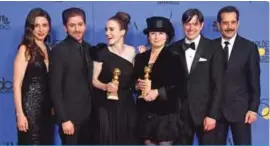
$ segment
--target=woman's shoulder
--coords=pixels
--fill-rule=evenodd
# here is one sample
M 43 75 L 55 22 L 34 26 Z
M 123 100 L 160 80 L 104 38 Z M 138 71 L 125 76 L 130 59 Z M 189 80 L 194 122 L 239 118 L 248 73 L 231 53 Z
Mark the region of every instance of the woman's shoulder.
M 93 59 L 96 61 L 103 62 L 107 55 L 109 51 L 108 48 L 107 44 L 103 43 L 100 43 L 96 44 L 97 45 L 91 47 L 92 51 L 91 52 L 95 55 L 92 55 Z
M 28 59 L 29 61 L 31 57 L 30 52 L 28 49 L 28 47 L 24 44 L 20 44 L 18 47 L 17 56 L 21 56 L 23 58 L 28 61 Z
M 20 44 L 18 47 L 18 51 L 25 53 L 27 49 L 27 46 L 24 44 Z
M 143 62 L 148 60 L 150 56 L 151 50 L 146 50 L 145 52 L 139 53 L 137 54 L 135 58 L 135 63 L 137 61 L 138 62 L 143 61 Z
M 125 44 L 125 47 L 127 50 L 128 51 L 131 53 L 135 55 L 136 54 L 136 50 L 134 46 L 129 45 Z
M 107 54 L 109 52 L 109 48 L 107 44 L 105 43 L 98 43 L 95 47 L 96 51 L 97 49 L 97 54 Z
M 108 50 L 108 45 L 105 43 L 99 43 L 94 46 L 91 47 L 101 50 Z

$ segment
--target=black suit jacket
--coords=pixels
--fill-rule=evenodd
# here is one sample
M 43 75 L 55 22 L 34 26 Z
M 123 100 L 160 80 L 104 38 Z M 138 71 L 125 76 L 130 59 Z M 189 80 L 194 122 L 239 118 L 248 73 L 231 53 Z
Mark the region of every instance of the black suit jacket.
M 68 36 L 67 38 L 58 44 L 51 50 L 50 55 L 49 75 L 50 79 L 50 91 L 56 114 L 57 119 L 60 124 L 69 120 L 70 120 L 74 123 L 79 124 L 83 120 L 89 116 L 91 109 L 91 100 L 92 76 L 93 64 L 92 60 L 90 56 L 90 45 L 83 41 L 82 46 L 84 51 L 81 56 L 80 49 L 81 45 L 72 38 Z
M 224 76 L 224 98 L 222 106 L 222 110 L 224 115 L 226 119 L 233 122 L 238 121 L 243 121 L 245 117 L 246 112 L 249 110 L 257 112 L 260 100 L 260 59 L 256 44 L 238 35 L 237 34 L 234 44 Z M 221 42 L 221 38 L 217 38 L 219 39 L 214 40 L 216 46 L 222 48 Z
M 186 66 L 186 76 L 188 80 L 186 96 L 188 101 L 188 106 L 193 122 L 197 125 L 202 125 L 204 117 L 208 116 L 214 119 L 218 119 L 220 115 L 220 101 L 222 97 L 222 90 L 223 78 L 224 66 L 223 64 L 224 56 L 221 48 L 216 48 L 212 47 L 212 41 L 201 36 L 193 62 L 190 73 L 188 73 L 185 56 L 185 52 L 183 48 L 184 39 L 183 39 L 172 44 L 172 51 L 180 54 L 180 58 L 182 63 Z M 199 61 L 201 57 L 207 60 L 205 61 Z
M 153 114 L 168 114 L 177 112 L 179 110 L 179 106 L 178 102 L 181 102 L 181 96 L 183 98 L 186 84 L 185 70 L 180 62 L 179 58 L 179 54 L 174 54 L 168 50 L 170 48 L 163 48 L 155 62 L 152 68 L 150 75 L 150 79 L 152 82 L 152 89 L 158 89 L 159 95 L 156 100 L 151 102 L 147 102 L 142 99 L 138 99 L 138 105 L 140 109 L 147 109 L 147 111 Z M 144 67 L 147 66 L 150 58 L 151 50 L 145 52 L 136 56 L 134 69 L 135 79 L 144 79 Z

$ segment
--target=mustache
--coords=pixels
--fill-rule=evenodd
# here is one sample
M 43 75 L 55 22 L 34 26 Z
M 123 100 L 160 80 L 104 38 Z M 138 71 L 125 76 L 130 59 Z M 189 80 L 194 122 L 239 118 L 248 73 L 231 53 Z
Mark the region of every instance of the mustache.
M 227 29 L 225 30 L 226 32 L 230 31 L 234 31 L 234 29 Z

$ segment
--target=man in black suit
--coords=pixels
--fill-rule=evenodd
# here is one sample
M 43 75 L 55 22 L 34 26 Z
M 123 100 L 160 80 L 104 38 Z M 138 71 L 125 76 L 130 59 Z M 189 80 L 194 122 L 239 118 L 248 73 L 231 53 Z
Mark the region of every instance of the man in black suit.
M 231 6 L 227 6 L 219 10 L 217 18 L 218 22 L 218 27 L 222 35 L 221 38 L 214 40 L 216 46 L 222 48 L 226 57 L 225 66 L 226 67 L 224 75 L 224 98 L 222 101 L 222 115 L 220 119 L 217 123 L 218 144 L 226 144 L 226 140 L 229 127 L 230 126 L 231 128 L 234 144 L 239 145 L 245 144 L 246 145 L 251 145 L 251 125 L 256 119 L 256 117 L 260 100 L 260 68 L 259 64 L 260 60 L 258 51 L 256 45 L 250 41 L 244 38 L 237 34 L 237 32 L 239 25 L 239 12 L 236 7 Z
M 74 145 L 79 144 L 88 144 L 89 134 L 89 117 L 91 109 L 91 92 L 92 84 L 91 86 L 92 74 L 92 60 L 89 54 L 90 45 L 83 40 L 86 28 L 86 22 L 85 13 L 82 9 L 76 8 L 70 8 L 63 11 L 62 16 L 64 27 L 67 33 L 67 37 L 53 48 L 50 55 L 49 75 L 50 77 L 50 87 L 51 95 L 55 110 L 58 123 L 59 123 L 59 131 L 62 142 L 62 144 L 70 144 Z
M 182 58 L 181 59 L 183 63 L 186 67 L 187 85 L 186 90 L 186 100 L 185 98 L 181 107 L 185 126 L 188 133 L 185 138 L 179 138 L 178 144 L 185 144 L 192 145 L 193 140 L 195 132 L 199 140 L 199 144 L 214 144 L 214 140 L 216 120 L 218 119 L 219 115 L 219 107 L 222 94 L 222 83 L 224 68 L 223 64 L 224 58 L 221 48 L 213 48 L 211 45 L 211 40 L 204 37 L 200 34 L 204 24 L 204 18 L 201 12 L 197 9 L 189 9 L 182 14 L 182 19 L 185 36 L 186 37 L 172 44 L 171 49 L 173 51 L 181 54 Z

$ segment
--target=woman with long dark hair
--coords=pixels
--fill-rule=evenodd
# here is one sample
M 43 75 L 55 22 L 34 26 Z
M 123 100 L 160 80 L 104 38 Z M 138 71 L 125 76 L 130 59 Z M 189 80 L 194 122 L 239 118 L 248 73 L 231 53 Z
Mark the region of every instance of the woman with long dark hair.
M 48 38 L 51 27 L 51 21 L 50 17 L 47 12 L 40 8 L 35 8 L 30 11 L 27 16 L 24 31 L 23 39 L 18 48 L 18 51 L 14 63 L 14 74 L 13 79 L 14 85 L 14 98 L 16 114 L 18 133 L 18 144 L 50 144 L 49 138 L 51 134 L 49 132 L 50 128 L 51 112 L 51 103 L 49 99 L 48 82 L 48 48 L 45 43 Z

